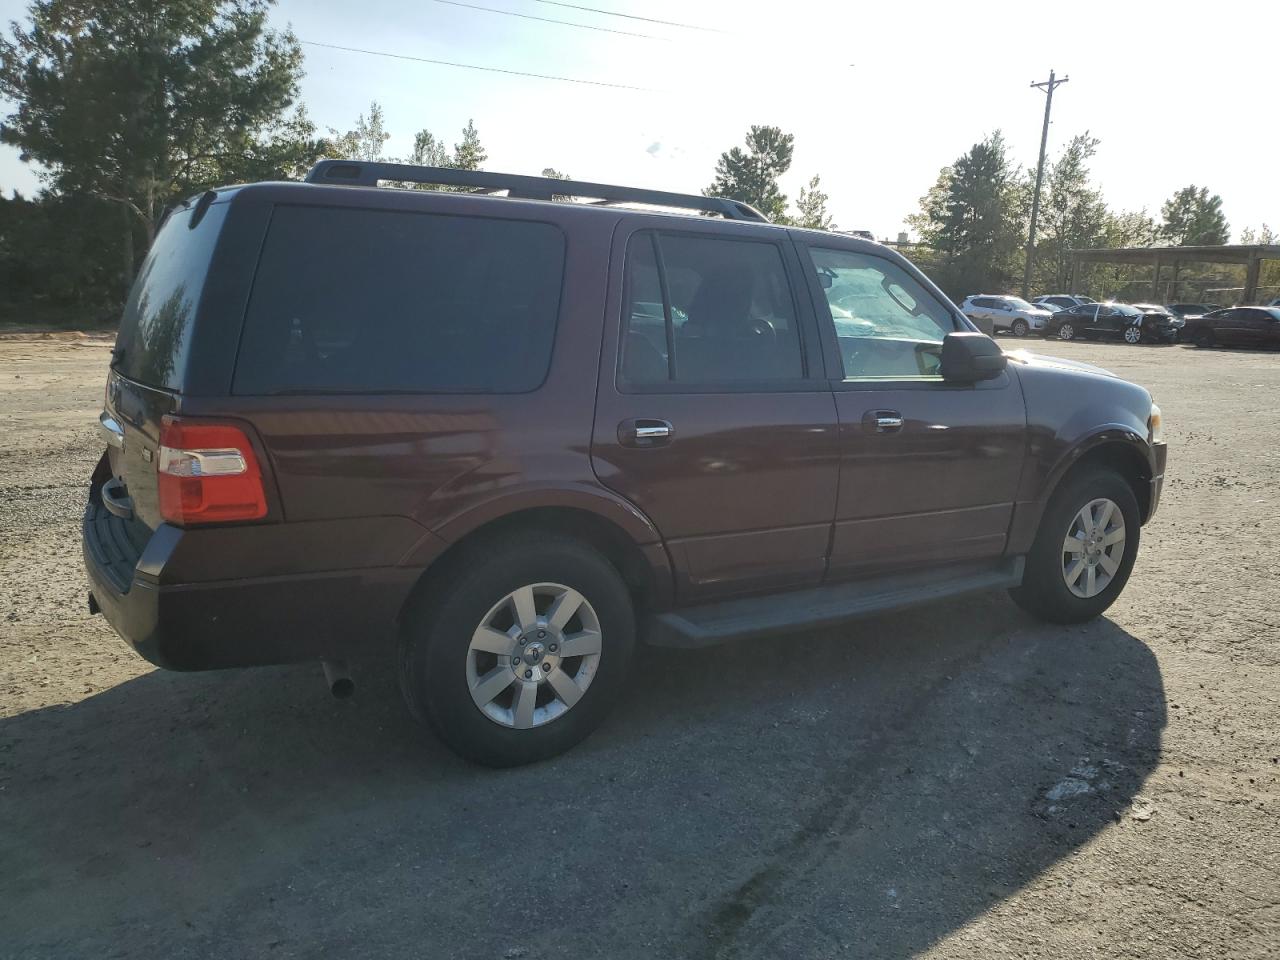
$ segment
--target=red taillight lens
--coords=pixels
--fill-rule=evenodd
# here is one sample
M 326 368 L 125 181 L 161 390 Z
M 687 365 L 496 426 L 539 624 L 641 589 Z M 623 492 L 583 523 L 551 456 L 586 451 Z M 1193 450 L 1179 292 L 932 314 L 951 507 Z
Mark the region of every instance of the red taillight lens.
M 266 516 L 267 508 L 261 470 L 249 438 L 240 427 L 223 424 L 210 424 L 167 416 L 162 421 L 161 442 L 157 467 L 160 512 L 164 520 L 177 525 L 250 520 Z

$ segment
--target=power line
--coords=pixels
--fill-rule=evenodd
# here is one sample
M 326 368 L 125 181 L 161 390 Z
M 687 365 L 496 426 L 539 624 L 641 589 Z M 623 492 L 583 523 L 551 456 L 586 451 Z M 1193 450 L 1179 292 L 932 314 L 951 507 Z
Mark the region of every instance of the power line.
M 456 0 L 435 0 L 435 2 L 443 4 L 548 23 L 563 25 L 607 33 L 632 37 L 666 41 L 668 38 L 593 25 L 527 14 L 513 11 L 467 3 Z
M 300 44 L 368 55 L 419 62 L 430 64 L 517 76 L 574 83 L 593 86 L 645 92 L 655 92 L 650 88 L 553 75 L 548 75 L 509 69 L 476 65 L 346 46 L 307 40 L 298 40 Z
M 707 32 L 720 33 L 728 33 L 728 31 L 715 28 L 629 14 L 554 0 L 536 0 L 541 3 L 589 12 L 634 20 Z

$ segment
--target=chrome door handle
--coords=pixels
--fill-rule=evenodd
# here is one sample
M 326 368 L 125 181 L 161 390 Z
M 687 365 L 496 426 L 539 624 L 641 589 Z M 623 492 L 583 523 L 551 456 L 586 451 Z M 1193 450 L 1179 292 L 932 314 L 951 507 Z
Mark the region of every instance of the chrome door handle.
M 891 433 L 902 429 L 905 421 L 900 412 L 895 410 L 880 409 L 867 411 L 862 418 L 863 428 L 869 432 L 882 433 Z
M 674 432 L 672 425 L 667 421 L 659 419 L 638 418 L 626 420 L 619 424 L 618 431 L 619 442 L 624 446 L 641 447 L 661 445 L 669 442 Z

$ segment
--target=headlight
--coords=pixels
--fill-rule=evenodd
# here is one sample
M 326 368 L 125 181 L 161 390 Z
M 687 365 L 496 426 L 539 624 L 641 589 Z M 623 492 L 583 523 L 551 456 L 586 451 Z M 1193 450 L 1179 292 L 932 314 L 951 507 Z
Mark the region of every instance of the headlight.
M 1148 420 L 1149 436 L 1149 442 L 1154 443 L 1159 443 L 1163 442 L 1163 433 L 1162 414 L 1160 408 L 1153 402 Z

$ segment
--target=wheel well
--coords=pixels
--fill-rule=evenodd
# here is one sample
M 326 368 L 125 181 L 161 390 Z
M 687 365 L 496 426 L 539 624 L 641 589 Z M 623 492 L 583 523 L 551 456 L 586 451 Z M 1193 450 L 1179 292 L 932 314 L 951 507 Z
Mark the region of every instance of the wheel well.
M 482 525 L 452 544 L 425 569 L 402 607 L 401 617 L 425 597 L 433 581 L 462 558 L 496 540 L 531 531 L 544 531 L 581 540 L 602 553 L 616 569 L 631 593 L 636 609 L 640 611 L 649 605 L 657 589 L 652 568 L 635 542 L 624 530 L 612 522 L 586 510 L 560 507 L 546 507 L 521 510 Z
M 1129 443 L 1116 441 L 1102 444 L 1084 453 L 1068 471 L 1059 485 L 1068 477 L 1084 469 L 1095 467 L 1104 467 L 1118 473 L 1130 486 L 1134 493 L 1144 524 L 1149 515 L 1151 502 L 1151 469 L 1142 454 Z

